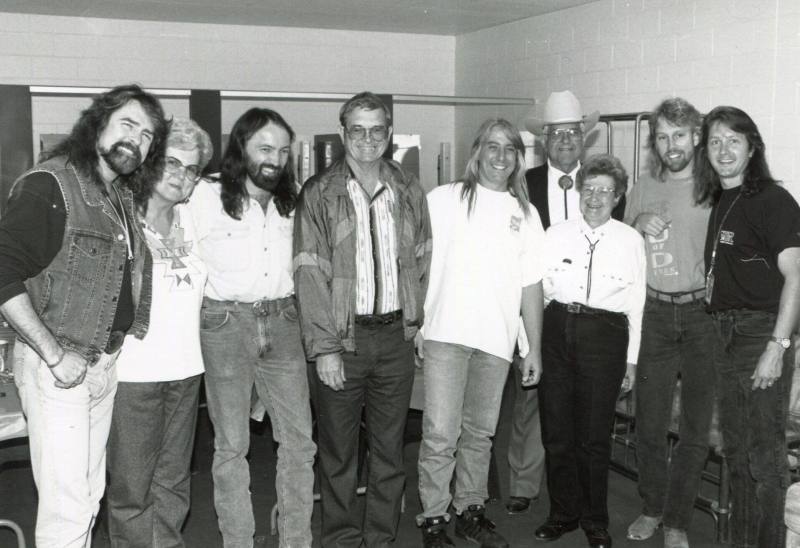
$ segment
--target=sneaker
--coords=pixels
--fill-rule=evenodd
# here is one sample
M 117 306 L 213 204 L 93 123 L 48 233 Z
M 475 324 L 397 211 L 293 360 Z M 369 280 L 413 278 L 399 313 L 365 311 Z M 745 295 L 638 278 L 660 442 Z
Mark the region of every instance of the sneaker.
M 461 514 L 456 516 L 455 534 L 459 537 L 478 544 L 483 548 L 508 548 L 509 544 L 499 533 L 495 532 L 495 524 L 490 520 L 485 517 L 485 507 L 482 505 L 469 505 Z
M 664 548 L 689 548 L 689 544 L 687 534 L 684 530 L 668 527 L 664 527 Z
M 649 516 L 642 514 L 628 527 L 627 538 L 631 540 L 644 540 L 649 539 L 662 524 L 662 516 Z
M 443 548 L 447 546 L 453 546 L 453 542 L 447 535 L 446 530 L 448 523 L 447 517 L 443 516 L 428 517 L 418 526 L 422 529 L 423 544 L 423 548 Z

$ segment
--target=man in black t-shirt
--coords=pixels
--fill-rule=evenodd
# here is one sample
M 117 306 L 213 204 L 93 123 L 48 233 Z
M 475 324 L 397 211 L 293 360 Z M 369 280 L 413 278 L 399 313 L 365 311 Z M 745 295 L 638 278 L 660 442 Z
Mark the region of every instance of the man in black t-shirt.
M 732 541 L 735 546 L 757 546 L 767 548 L 783 546 L 785 537 L 783 514 L 785 491 L 789 481 L 785 449 L 785 428 L 793 364 L 790 336 L 796 331 L 800 304 L 800 208 L 791 195 L 772 178 L 766 162 L 764 144 L 756 125 L 746 113 L 734 107 L 717 107 L 705 117 L 702 129 L 701 198 L 713 204 L 705 246 L 706 278 L 706 298 L 715 323 L 715 362 L 717 370 L 723 448 L 731 470 Z
M 105 449 L 116 387 L 115 361 L 126 332 L 143 338 L 149 324 L 151 259 L 132 209 L 133 192 L 148 192 L 150 183 L 158 179 L 168 127 L 159 101 L 136 85 L 117 87 L 95 98 L 76 123 L 69 137 L 13 185 L 5 217 L 0 222 L 0 311 L 16 331 L 19 338 L 15 348 L 14 374 L 28 426 L 32 465 L 39 498 L 35 537 L 39 548 L 88 546 L 94 521 L 105 486 Z

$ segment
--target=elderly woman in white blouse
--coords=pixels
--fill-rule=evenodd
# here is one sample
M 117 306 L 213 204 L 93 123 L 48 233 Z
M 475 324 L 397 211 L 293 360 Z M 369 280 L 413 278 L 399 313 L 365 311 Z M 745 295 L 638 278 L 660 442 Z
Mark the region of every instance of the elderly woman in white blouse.
M 646 260 L 642 237 L 630 227 L 611 218 L 611 212 L 627 189 L 627 175 L 619 160 L 604 154 L 590 157 L 582 165 L 576 179 L 582 217 L 549 227 L 545 239 L 543 290 L 545 298 L 542 343 L 543 374 L 538 388 L 550 507 L 548 520 L 534 532 L 538 540 L 554 540 L 580 526 L 585 532 L 589 546 L 609 548 L 612 542 L 608 532 L 607 489 L 611 431 L 616 400 L 621 390 L 629 391 L 633 385 L 640 340 L 641 324 L 645 295 Z
M 201 173 L 212 157 L 213 149 L 209 135 L 191 119 L 174 118 L 167 138 L 164 171 L 160 180 L 137 192 L 137 221 L 141 223 L 153 260 L 152 305 L 148 333 L 142 340 L 126 337 L 117 364 L 118 384 L 108 445 L 107 464 L 110 477 L 107 494 L 109 534 L 112 546 L 138 547 L 185 546 L 180 533 L 190 505 L 190 463 L 194 441 L 200 381 L 204 369 L 199 338 L 200 309 L 208 271 L 198 255 L 192 218 L 183 204 L 201 180 Z

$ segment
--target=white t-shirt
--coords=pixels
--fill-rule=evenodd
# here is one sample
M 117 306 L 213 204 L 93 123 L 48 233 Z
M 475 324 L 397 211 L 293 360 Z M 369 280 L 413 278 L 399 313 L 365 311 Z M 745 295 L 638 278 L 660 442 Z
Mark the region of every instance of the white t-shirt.
M 539 217 L 533 205 L 527 218 L 515 198 L 507 192 L 497 192 L 478 185 L 474 206 L 468 217 L 468 202 L 461 198 L 462 183 L 453 183 L 433 189 L 427 196 L 433 234 L 433 250 L 429 285 L 426 297 L 424 335 L 426 339 L 467 346 L 511 361 L 520 323 L 522 288 L 540 282 L 543 273 L 539 260 L 545 235 Z
M 153 259 L 152 298 L 149 326 L 146 336 L 140 340 L 131 335 L 126 336 L 121 352 L 116 362 L 118 380 L 122 382 L 160 382 L 180 380 L 203 373 L 204 368 L 199 339 L 200 313 L 207 270 L 197 253 L 194 225 L 187 209 L 179 204 L 174 207 L 175 216 L 169 237 L 165 238 L 145 225 L 144 230 Z
M 265 214 L 258 202 L 252 198 L 246 200 L 240 220 L 232 218 L 223 210 L 220 193 L 222 184 L 215 182 L 201 181 L 193 193 L 189 205 L 197 230 L 199 254 L 208 267 L 208 282 L 205 295 L 214 300 L 250 303 L 262 299 L 278 299 L 294 294 L 292 266 L 292 245 L 294 212 L 287 218 L 279 214 L 272 199 Z

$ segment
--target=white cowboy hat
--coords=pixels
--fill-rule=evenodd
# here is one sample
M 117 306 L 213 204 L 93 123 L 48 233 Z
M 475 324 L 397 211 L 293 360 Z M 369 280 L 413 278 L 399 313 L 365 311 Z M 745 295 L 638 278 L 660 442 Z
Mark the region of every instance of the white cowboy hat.
M 530 132 L 537 135 L 542 134 L 545 126 L 556 124 L 583 122 L 584 126 L 584 133 L 588 133 L 599 120 L 600 112 L 596 111 L 588 115 L 584 115 L 579 100 L 571 91 L 566 90 L 551 93 L 544 106 L 542 118 L 537 117 L 532 110 L 524 120 L 524 126 Z

